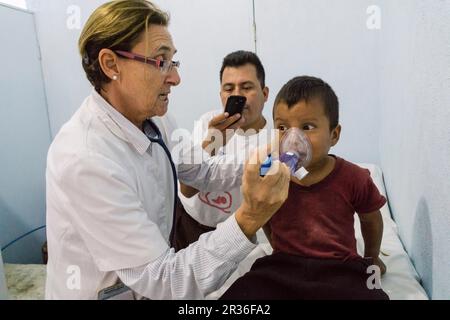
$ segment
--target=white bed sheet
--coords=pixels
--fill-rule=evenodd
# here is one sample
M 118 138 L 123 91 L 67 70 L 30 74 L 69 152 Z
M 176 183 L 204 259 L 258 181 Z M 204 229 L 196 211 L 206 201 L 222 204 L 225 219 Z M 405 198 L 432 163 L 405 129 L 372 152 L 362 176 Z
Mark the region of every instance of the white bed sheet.
M 396 223 L 392 219 L 388 204 L 386 204 L 381 210 L 384 226 L 383 238 L 381 247 L 381 251 L 387 255 L 380 255 L 387 267 L 387 273 L 381 277 L 381 285 L 384 291 L 387 293 L 391 300 L 428 300 L 428 296 L 420 284 L 420 279 L 400 240 L 398 236 L 397 227 Z M 218 299 L 230 286 L 234 281 L 249 271 L 254 261 L 263 256 L 271 254 L 272 249 L 261 229 L 258 233 L 258 239 L 260 243 L 249 255 L 245 260 L 241 262 L 236 270 L 220 289 L 208 295 L 207 299 Z M 360 166 L 369 169 L 372 178 L 381 193 L 386 197 L 386 193 L 381 170 L 378 166 L 371 164 L 357 164 Z M 355 236 L 357 240 L 357 245 L 358 253 L 362 254 L 364 247 L 364 243 L 362 238 L 358 216 L 355 213 Z

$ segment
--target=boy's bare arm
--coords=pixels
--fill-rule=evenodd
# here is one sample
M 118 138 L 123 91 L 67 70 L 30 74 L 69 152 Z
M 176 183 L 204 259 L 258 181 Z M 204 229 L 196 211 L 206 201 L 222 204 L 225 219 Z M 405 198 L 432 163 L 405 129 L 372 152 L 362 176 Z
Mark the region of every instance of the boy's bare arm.
M 358 214 L 360 220 L 361 226 L 361 230 L 364 241 L 364 257 L 373 257 L 374 263 L 380 267 L 382 274 L 386 273 L 386 267 L 379 257 L 382 238 L 383 232 L 383 222 L 381 214 L 379 210 L 369 213 L 362 214 Z
M 271 229 L 269 224 L 267 223 L 263 226 L 263 230 L 266 236 L 269 241 L 269 242 L 273 247 L 272 243 L 271 234 Z

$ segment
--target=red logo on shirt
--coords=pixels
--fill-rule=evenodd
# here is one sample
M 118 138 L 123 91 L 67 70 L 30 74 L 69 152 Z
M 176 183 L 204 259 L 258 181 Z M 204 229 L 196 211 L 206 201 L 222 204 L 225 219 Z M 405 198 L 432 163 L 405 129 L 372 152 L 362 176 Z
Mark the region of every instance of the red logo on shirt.
M 218 209 L 228 214 L 230 213 L 230 208 L 232 204 L 232 197 L 230 193 L 226 192 L 221 194 L 217 194 L 217 193 L 212 194 L 209 192 L 205 194 L 201 193 L 199 195 L 199 199 L 204 203 L 208 205 Z

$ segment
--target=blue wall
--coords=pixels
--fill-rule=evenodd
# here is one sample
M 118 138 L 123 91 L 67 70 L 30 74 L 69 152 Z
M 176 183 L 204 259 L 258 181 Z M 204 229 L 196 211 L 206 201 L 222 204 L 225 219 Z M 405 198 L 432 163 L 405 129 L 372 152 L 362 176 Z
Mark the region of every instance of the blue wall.
M 47 149 L 50 143 L 50 134 L 49 125 L 40 60 L 40 56 L 33 15 L 29 12 L 0 5 L 0 41 L 2 48 L 0 55 L 0 145 L 1 152 L 0 163 L 0 244 L 2 248 L 9 242 L 28 231 L 45 224 L 45 170 Z M 45 239 L 45 230 L 41 230 L 23 239 L 2 252 L 4 262 L 25 263 L 41 263 L 41 247 Z

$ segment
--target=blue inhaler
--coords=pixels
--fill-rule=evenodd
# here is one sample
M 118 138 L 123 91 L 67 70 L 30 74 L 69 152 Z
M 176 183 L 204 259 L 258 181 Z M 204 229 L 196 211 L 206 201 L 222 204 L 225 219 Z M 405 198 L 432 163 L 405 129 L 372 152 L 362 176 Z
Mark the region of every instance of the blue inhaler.
M 269 155 L 268 156 L 264 162 L 262 164 L 260 170 L 260 176 L 265 176 L 269 170 L 271 166 L 272 162 L 272 157 L 273 156 Z
M 286 164 L 290 170 L 292 175 L 301 180 L 309 173 L 305 168 L 308 165 L 312 158 L 312 150 L 310 142 L 308 138 L 303 131 L 294 127 L 286 131 L 280 143 L 280 161 Z M 272 162 L 272 158 L 270 155 L 261 166 L 260 175 L 264 176 L 270 168 Z

